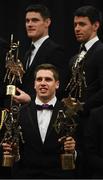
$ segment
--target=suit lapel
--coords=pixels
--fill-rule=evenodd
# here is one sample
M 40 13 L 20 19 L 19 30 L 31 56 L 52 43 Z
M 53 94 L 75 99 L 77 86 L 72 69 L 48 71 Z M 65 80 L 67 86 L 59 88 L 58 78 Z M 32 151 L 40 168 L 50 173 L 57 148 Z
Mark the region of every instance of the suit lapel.
M 45 58 L 43 58 L 44 55 L 45 53 L 44 52 L 46 51 L 46 48 L 48 48 L 48 42 L 49 42 L 49 38 L 44 41 L 38 50 L 33 60 L 32 64 L 31 64 L 30 68 L 27 69 L 28 72 L 31 71 L 32 69 L 34 69 L 34 66 L 36 66 L 42 63 L 42 62 L 41 60 L 43 59 L 43 62 L 46 63 L 46 59 Z M 29 52 L 27 52 L 27 54 L 26 54 L 25 67 L 26 67 L 26 63 L 28 58 L 28 54 L 29 54 Z M 45 61 L 45 62 L 44 61 Z
M 42 143 L 41 136 L 39 130 L 37 118 L 37 113 L 35 105 L 36 104 L 32 102 L 28 109 L 28 113 L 29 119 L 30 122 L 32 127 L 33 133 L 37 138 L 39 140 L 40 144 Z
M 98 42 L 95 42 L 87 52 L 85 56 L 87 58 L 89 55 L 90 57 L 93 52 L 94 51 L 95 51 L 97 46 L 99 45 L 100 41 L 96 41 Z
M 54 108 L 50 122 L 47 132 L 45 140 L 48 138 L 54 128 L 54 124 L 56 120 L 58 112 L 61 108 L 62 107 L 60 102 L 57 102 L 54 107 Z
M 37 119 L 37 114 L 36 107 L 34 102 L 32 102 L 28 108 L 28 116 L 29 116 L 28 118 L 32 128 L 34 136 L 36 136 L 38 141 L 39 144 L 40 142 L 40 145 L 43 145 L 39 129 Z M 45 139 L 44 143 L 45 145 L 45 140 L 46 142 L 49 136 L 52 132 L 53 130 L 54 132 L 54 124 L 57 117 L 58 111 L 58 110 L 62 108 L 62 103 L 58 102 L 57 102 L 54 107 L 54 108 L 50 122 L 50 124 L 49 124 Z
M 26 69 L 26 67 L 27 62 L 29 55 L 29 50 L 28 50 L 25 55 L 23 63 L 24 70 L 28 71 Z

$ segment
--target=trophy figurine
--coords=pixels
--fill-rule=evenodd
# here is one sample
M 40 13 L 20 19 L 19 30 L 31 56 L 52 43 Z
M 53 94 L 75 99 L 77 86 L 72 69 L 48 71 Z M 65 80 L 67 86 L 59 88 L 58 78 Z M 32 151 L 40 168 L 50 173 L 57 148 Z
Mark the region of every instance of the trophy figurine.
M 86 54 L 86 52 L 82 51 L 84 52 L 79 53 L 76 59 L 75 63 L 73 63 L 72 70 L 72 75 L 65 90 L 67 95 L 68 92 L 68 97 L 63 99 L 62 101 L 64 106 L 63 109 L 64 110 L 59 110 L 55 124 L 55 128 L 57 132 L 57 133 L 61 134 L 63 133 L 64 135 L 62 140 L 64 144 L 64 142 L 67 136 L 69 136 L 73 137 L 75 134 L 75 130 L 78 123 L 75 123 L 77 119 L 76 119 L 79 113 L 77 112 L 83 111 L 84 100 L 83 95 L 84 97 L 85 90 L 87 87 L 86 79 L 85 77 L 84 62 Z M 61 159 L 62 169 L 66 170 L 75 168 L 75 158 L 73 153 L 67 152 L 65 152 L 61 154 Z
M 17 94 L 16 93 L 16 83 L 18 80 L 21 84 L 22 83 L 22 79 L 24 72 L 23 66 L 21 62 L 18 58 L 19 46 L 19 42 L 15 43 L 13 41 L 13 35 L 11 35 L 11 40 L 10 49 L 7 54 L 6 57 L 6 73 L 4 79 L 4 83 L 5 81 L 7 85 L 6 94 L 10 96 L 10 104 L 8 109 L 6 109 L 2 110 L 0 129 L 4 128 L 4 135 L 2 139 L 1 144 L 6 143 L 10 143 L 10 144 L 12 148 L 12 153 L 8 155 L 5 154 L 3 155 L 2 166 L 10 167 L 13 165 L 14 161 L 18 161 L 20 159 L 19 150 L 19 140 L 21 136 L 21 138 L 23 143 L 24 143 L 22 135 L 21 128 L 18 121 L 20 104 L 15 104 L 15 102 L 13 100 L 13 95 Z
M 23 75 L 25 72 L 23 68 L 23 66 L 21 62 L 18 58 L 19 50 L 19 41 L 16 43 L 13 42 L 13 35 L 11 35 L 11 40 L 10 49 L 6 56 L 6 68 L 7 70 L 4 78 L 4 82 L 7 82 L 8 83 L 7 88 L 6 95 L 15 95 L 16 93 L 16 87 L 15 85 L 18 80 L 21 84 L 22 83 L 22 79 Z
M 65 151 L 64 149 L 64 153 L 61 154 L 61 161 L 62 169 L 67 170 L 71 169 L 75 169 L 75 157 L 74 153 L 72 153 L 68 151 Z M 75 125 L 73 124 L 71 124 L 67 126 L 67 130 L 66 137 L 61 141 L 65 141 L 65 138 L 69 136 L 71 136 L 71 138 L 74 134 L 75 129 Z
M 21 127 L 20 127 L 18 119 L 19 115 L 18 110 L 19 112 L 19 107 L 17 106 L 11 106 L 13 107 L 9 110 L 5 110 L 7 109 L 2 110 L 1 120 L 0 129 L 0 131 L 3 127 L 4 124 L 5 130 L 4 128 L 5 132 L 4 135 L 0 144 L 6 143 L 10 144 L 12 148 L 12 152 L 8 154 L 4 154 L 3 157 L 2 162 L 2 166 L 8 167 L 12 167 L 14 162 L 19 160 L 20 159 L 19 150 L 19 139 L 20 137 L 23 143 L 24 143 L 23 137 L 22 134 Z
M 56 120 L 55 124 L 56 132 L 58 133 L 61 138 L 61 148 L 62 152 L 60 156 L 61 160 L 61 165 L 63 170 L 67 170 L 76 168 L 75 167 L 75 164 L 74 153 L 71 153 L 67 151 L 65 151 L 63 147 L 65 145 L 63 145 L 66 138 L 66 137 L 71 136 L 75 135 L 74 134 L 75 129 L 76 125 L 77 124 L 72 124 L 74 123 L 70 122 L 68 118 L 62 109 L 58 111 L 57 119 Z
M 70 151 L 66 151 L 63 149 L 63 145 L 66 138 L 70 136 L 73 137 L 74 137 L 76 128 L 77 127 L 77 123 L 75 123 L 75 119 L 77 115 L 77 112 L 80 110 L 82 110 L 82 107 L 80 103 L 78 102 L 80 101 L 76 101 L 72 98 L 68 97 L 69 98 L 65 98 L 61 101 L 63 101 L 63 105 L 64 105 L 63 109 L 60 109 L 58 112 L 57 118 L 55 122 L 55 129 L 57 133 L 58 133 L 61 138 L 61 142 L 62 152 L 60 156 L 61 160 L 61 165 L 63 170 L 70 170 L 75 169 L 75 158 L 74 153 L 68 152 Z

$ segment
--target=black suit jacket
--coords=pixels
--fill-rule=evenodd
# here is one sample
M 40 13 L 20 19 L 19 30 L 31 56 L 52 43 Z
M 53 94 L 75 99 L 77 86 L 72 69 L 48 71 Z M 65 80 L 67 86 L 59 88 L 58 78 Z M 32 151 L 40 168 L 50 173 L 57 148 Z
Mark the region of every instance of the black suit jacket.
M 59 109 L 61 109 L 61 103 L 57 102 L 54 108 L 52 116 L 50 122 L 47 132 L 44 144 L 42 142 L 39 130 L 37 119 L 37 112 L 35 106 L 36 105 L 32 102 L 28 105 L 24 105 L 22 108 L 20 115 L 20 122 L 25 143 L 21 145 L 20 152 L 21 158 L 19 162 L 14 165 L 13 172 L 13 178 L 37 178 L 41 179 L 50 178 L 50 179 L 57 178 L 75 178 L 75 170 L 66 171 L 65 169 L 64 172 L 61 168 L 60 155 L 60 145 L 58 142 L 59 135 L 57 133 L 54 127 L 54 123 L 56 120 L 57 114 Z
M 85 152 L 87 157 L 88 167 L 89 169 L 92 173 L 92 177 L 96 179 L 101 178 L 103 179 L 103 117 L 103 106 L 102 106 L 98 108 L 93 110 L 91 113 L 90 119 L 88 120 L 88 124 L 86 128 L 85 129 Z
M 103 44 L 99 39 L 87 52 L 83 61 L 84 65 L 83 65 L 85 73 L 85 77 L 87 86 L 87 88 L 85 88 L 84 94 L 82 98 L 82 99 L 85 103 L 84 107 L 85 113 L 85 115 L 92 109 L 102 105 L 103 101 Z M 76 58 L 74 57 L 69 63 L 70 67 L 68 68 L 71 69 L 72 64 L 75 62 Z
M 78 139 L 80 151 L 83 153 L 82 158 L 82 163 L 80 173 L 82 178 L 90 178 L 91 176 L 91 172 L 90 172 L 87 164 L 87 160 L 84 154 L 85 149 L 84 146 L 85 146 L 84 139 L 84 133 L 87 122 L 87 117 L 89 117 L 90 111 L 95 108 L 101 106 L 103 103 L 103 42 L 102 44 L 100 40 L 96 41 L 93 46 L 88 50 L 86 55 L 85 56 L 85 57 L 81 63 L 85 72 L 85 76 L 87 87 L 88 88 L 84 88 L 83 91 L 82 101 L 84 101 L 84 109 L 83 111 L 78 113 L 79 114 L 78 119 L 78 124 L 77 131 L 79 139 L 79 141 Z M 76 56 L 72 58 L 69 63 L 69 73 L 73 64 L 76 60 L 77 56 Z
M 26 70 L 26 65 L 28 57 L 28 51 L 26 54 L 23 64 L 25 71 L 25 73 L 22 80 L 23 81 L 21 87 L 22 91 L 23 90 L 32 96 L 35 92 L 34 91 L 34 73 L 36 66 L 37 66 L 43 63 L 50 63 L 56 66 L 57 67 L 60 74 L 60 80 L 61 82 L 60 87 L 58 93 L 58 98 L 62 99 L 61 98 L 63 95 L 64 90 L 65 90 L 67 74 L 68 73 L 67 60 L 66 56 L 62 47 L 54 42 L 53 42 L 50 38 L 46 39 L 40 47 L 29 69 Z

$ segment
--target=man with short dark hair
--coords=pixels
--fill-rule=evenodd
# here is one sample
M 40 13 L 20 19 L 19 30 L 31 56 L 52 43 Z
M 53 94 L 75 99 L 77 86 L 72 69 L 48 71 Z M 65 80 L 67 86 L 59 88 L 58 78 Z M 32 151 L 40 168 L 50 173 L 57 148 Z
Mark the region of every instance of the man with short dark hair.
M 102 15 L 100 11 L 96 8 L 90 5 L 80 7 L 74 11 L 74 30 L 75 36 L 77 40 L 80 44 L 80 47 L 79 54 L 75 56 L 70 60 L 69 65 L 69 73 L 71 74 L 71 78 L 69 81 L 67 89 L 67 94 L 68 94 L 74 98 L 80 100 L 83 106 L 83 110 L 79 115 L 79 119 L 78 132 L 80 133 L 79 138 L 80 136 L 80 146 L 83 152 L 85 151 L 84 146 L 84 129 L 86 128 L 87 120 L 92 109 L 101 106 L 103 103 L 103 44 L 99 38 L 99 33 L 102 29 L 101 30 L 102 24 Z M 80 177 L 85 178 L 89 178 L 91 173 L 88 167 L 85 154 L 83 157 L 83 163 L 81 169 L 83 169 L 82 175 L 84 175 Z
M 77 56 L 76 56 L 69 62 L 70 64 L 71 69 L 69 72 L 71 71 L 71 79 L 72 77 L 77 80 L 74 83 L 74 91 L 71 92 L 71 95 L 76 96 L 77 99 L 80 99 L 80 101 L 84 102 L 84 110 L 86 114 L 89 113 L 90 109 L 97 107 L 101 105 L 102 105 L 103 99 L 103 59 L 103 43 L 100 41 L 99 37 L 99 33 L 101 29 L 102 23 L 102 15 L 100 11 L 99 10 L 92 6 L 86 5 L 88 6 L 83 6 L 77 9 L 74 13 L 74 28 L 75 36 L 77 40 L 85 49 L 82 48 L 82 52 Z M 69 89 L 68 91 L 68 95 L 70 93 Z M 78 77 L 73 77 L 77 75 Z M 81 78 L 80 80 L 79 82 L 79 78 Z
M 34 86 L 36 91 L 36 96 L 35 101 L 31 101 L 29 104 L 25 104 L 21 109 L 20 114 L 20 124 L 21 126 L 24 142 L 25 143 L 20 145 L 20 161 L 15 163 L 13 169 L 13 178 L 19 178 L 48 179 L 75 178 L 75 169 L 69 170 L 63 170 L 61 166 L 61 157 L 60 159 L 61 147 L 60 143 L 62 140 L 61 136 L 57 133 L 55 128 L 55 124 L 57 117 L 58 111 L 63 108 L 63 104 L 57 100 L 56 93 L 56 91 L 59 87 L 59 75 L 57 69 L 54 65 L 48 64 L 40 64 L 35 70 L 35 82 Z M 71 153 L 75 154 L 75 141 L 73 137 L 71 136 L 67 136 L 62 145 L 64 150 L 67 152 L 71 152 Z
M 29 6 L 28 6 L 26 10 L 25 11 L 25 21 L 27 36 L 30 38 L 31 42 L 31 46 L 27 53 L 23 62 L 25 73 L 22 80 L 22 84 L 20 88 L 20 89 L 24 91 L 31 96 L 34 96 L 35 94 L 34 87 L 33 89 L 34 83 L 34 71 L 37 65 L 39 65 L 43 63 L 49 63 L 55 65 L 58 69 L 60 76 L 60 87 L 57 93 L 57 97 L 60 99 L 62 99 L 64 92 L 64 91 L 66 84 L 66 77 L 68 72 L 67 65 L 67 59 L 63 48 L 59 45 L 50 39 L 49 34 L 49 28 L 51 24 L 51 18 L 49 10 L 47 7 L 41 4 L 33 4 Z M 17 100 L 21 102 L 21 96 L 16 97 L 18 98 Z M 21 93 L 21 91 L 18 92 Z M 65 74 L 64 72 L 65 70 Z

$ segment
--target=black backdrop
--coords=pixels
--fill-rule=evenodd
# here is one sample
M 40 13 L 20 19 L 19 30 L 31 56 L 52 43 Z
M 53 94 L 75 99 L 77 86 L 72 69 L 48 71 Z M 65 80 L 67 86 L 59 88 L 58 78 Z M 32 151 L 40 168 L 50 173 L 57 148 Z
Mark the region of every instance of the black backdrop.
M 77 49 L 77 44 L 75 40 L 73 29 L 73 18 L 72 20 L 74 10 L 79 7 L 83 5 L 93 5 L 100 9 L 102 11 L 103 11 L 102 2 L 102 0 L 0 0 L 0 37 L 2 37 L 9 42 L 10 40 L 10 36 L 13 32 L 15 39 L 15 40 L 19 40 L 21 45 L 20 52 L 21 56 L 23 56 L 26 49 L 28 45 L 28 40 L 26 36 L 25 27 L 25 20 L 24 11 L 27 6 L 28 5 L 32 3 L 42 3 L 46 5 L 50 10 L 52 17 L 52 22 L 49 34 L 52 38 L 52 39 L 61 44 L 65 47 L 65 50 L 68 56 L 68 58 L 72 56 L 75 52 Z

